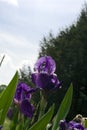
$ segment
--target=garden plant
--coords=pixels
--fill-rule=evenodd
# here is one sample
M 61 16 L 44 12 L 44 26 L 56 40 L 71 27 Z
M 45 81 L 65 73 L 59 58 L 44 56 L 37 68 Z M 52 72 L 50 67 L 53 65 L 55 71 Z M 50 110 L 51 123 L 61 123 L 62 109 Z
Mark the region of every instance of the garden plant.
M 73 87 L 72 82 L 70 85 L 58 109 L 57 113 L 55 113 L 55 103 L 54 103 L 48 108 L 47 109 L 48 102 L 47 98 L 49 94 L 50 94 L 54 91 L 59 90 L 57 89 L 62 89 L 62 81 L 59 81 L 58 77 L 55 73 L 56 68 L 56 64 L 54 60 L 51 56 L 44 56 L 40 58 L 39 58 L 35 64 L 34 67 L 34 71 L 31 75 L 31 79 L 33 86 L 30 86 L 28 85 L 24 82 L 20 82 L 18 75 L 18 72 L 16 72 L 13 78 L 9 84 L 5 89 L 0 92 L 0 130 L 86 130 L 87 128 L 87 118 L 79 114 L 74 118 L 70 121 L 67 121 L 66 118 L 68 114 L 72 103 L 73 93 Z M 35 94 L 37 94 L 39 98 L 38 97 L 38 101 L 35 101 Z

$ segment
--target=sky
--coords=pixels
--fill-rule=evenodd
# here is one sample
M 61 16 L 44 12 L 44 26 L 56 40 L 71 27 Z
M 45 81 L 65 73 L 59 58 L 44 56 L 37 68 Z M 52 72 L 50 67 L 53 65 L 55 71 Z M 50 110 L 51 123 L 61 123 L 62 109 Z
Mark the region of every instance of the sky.
M 0 84 L 8 84 L 12 78 L 16 71 L 23 67 L 24 65 L 29 66 L 33 69 L 35 63 L 37 59 L 40 48 L 39 46 L 44 36 L 48 36 L 50 31 L 51 32 L 55 35 L 57 35 L 60 30 L 62 30 L 76 22 L 77 19 L 83 6 L 86 1 L 82 0 L 0 0 L 0 61 L 2 58 L 4 54 L 5 56 L 2 65 L 0 68 Z

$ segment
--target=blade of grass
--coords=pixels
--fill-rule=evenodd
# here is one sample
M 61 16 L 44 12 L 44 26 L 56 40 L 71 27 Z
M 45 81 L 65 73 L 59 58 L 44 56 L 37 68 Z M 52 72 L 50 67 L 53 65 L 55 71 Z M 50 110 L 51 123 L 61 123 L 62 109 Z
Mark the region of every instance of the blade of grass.
M 65 119 L 70 109 L 71 103 L 72 101 L 73 89 L 72 83 L 67 91 L 65 96 L 60 106 L 56 116 L 54 120 L 52 130 L 57 130 L 58 126 L 58 125 L 60 121 L 61 120 Z
M 2 110 L 2 112 L 0 116 L 0 124 L 3 124 L 7 113 L 9 107 L 13 99 L 17 84 L 18 80 L 18 72 L 16 72 L 13 78 L 9 84 L 3 92 L 0 97 L 0 110 Z
M 45 130 L 45 129 L 47 125 L 51 119 L 53 115 L 54 109 L 54 104 L 47 113 L 39 120 L 28 130 Z

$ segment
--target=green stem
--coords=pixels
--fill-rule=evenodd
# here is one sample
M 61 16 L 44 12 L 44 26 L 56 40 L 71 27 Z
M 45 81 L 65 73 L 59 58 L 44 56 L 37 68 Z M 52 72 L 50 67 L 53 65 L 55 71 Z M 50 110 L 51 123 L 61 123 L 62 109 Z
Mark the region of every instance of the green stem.
M 37 119 L 39 119 L 44 115 L 46 106 L 47 104 L 47 102 L 43 94 L 42 95 L 42 90 L 40 94 L 41 94 L 40 109 L 39 118 Z

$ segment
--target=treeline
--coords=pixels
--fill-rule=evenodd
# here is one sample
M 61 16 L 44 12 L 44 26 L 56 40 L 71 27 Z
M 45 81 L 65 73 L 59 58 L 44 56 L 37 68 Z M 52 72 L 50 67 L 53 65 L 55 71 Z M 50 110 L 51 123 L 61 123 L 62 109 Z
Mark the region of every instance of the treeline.
M 78 16 L 77 22 L 73 24 L 69 27 L 64 30 L 60 31 L 60 32 L 55 38 L 50 32 L 49 37 L 44 37 L 40 44 L 40 48 L 39 57 L 46 55 L 49 55 L 53 57 L 53 58 L 56 62 L 57 69 L 56 72 L 60 81 L 63 81 L 62 88 L 62 89 L 56 92 L 56 96 L 52 95 L 51 95 L 54 99 L 57 107 L 55 108 L 58 108 L 58 101 L 60 102 L 67 89 L 71 82 L 73 84 L 74 90 L 73 100 L 71 109 L 69 114 L 67 118 L 70 118 L 71 116 L 75 117 L 74 116 L 79 113 L 85 116 L 87 115 L 87 4 L 85 4 L 85 5 L 81 12 L 79 18 Z M 52 100 L 51 98 L 51 100 L 50 103 Z

